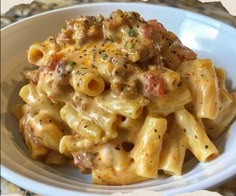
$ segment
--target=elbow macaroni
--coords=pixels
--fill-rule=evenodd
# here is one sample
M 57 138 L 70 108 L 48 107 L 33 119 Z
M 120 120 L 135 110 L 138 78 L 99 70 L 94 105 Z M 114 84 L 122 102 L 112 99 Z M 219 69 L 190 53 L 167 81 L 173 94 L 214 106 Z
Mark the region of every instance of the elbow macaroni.
M 94 17 L 85 16 L 67 22 L 67 26 L 57 35 L 49 38 L 41 43 L 35 43 L 28 48 L 28 61 L 38 67 L 34 70 L 25 72 L 25 77 L 30 82 L 21 88 L 19 94 L 25 103 L 21 108 L 19 124 L 20 130 L 33 159 L 41 160 L 48 164 L 63 164 L 72 159 L 75 165 L 82 173 L 91 173 L 93 182 L 97 184 L 113 184 L 120 185 L 133 183 L 158 177 L 160 171 L 170 175 L 181 175 L 186 151 L 190 150 L 200 162 L 205 162 L 220 154 L 210 138 L 217 138 L 236 116 L 236 94 L 228 91 L 225 85 L 225 73 L 221 68 L 216 68 L 209 59 L 197 59 L 196 54 L 184 46 L 174 34 L 169 32 L 155 20 L 146 21 L 134 12 L 123 12 L 117 9 L 108 20 L 102 16 Z

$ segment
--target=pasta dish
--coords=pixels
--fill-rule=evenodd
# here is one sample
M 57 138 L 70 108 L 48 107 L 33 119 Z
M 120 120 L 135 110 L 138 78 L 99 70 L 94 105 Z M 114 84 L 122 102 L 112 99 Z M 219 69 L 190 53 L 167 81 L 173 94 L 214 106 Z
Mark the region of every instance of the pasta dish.
M 169 31 L 157 20 L 145 20 L 136 12 L 127 12 L 116 9 L 108 18 L 101 15 L 95 16 L 83 16 L 67 21 L 65 26 L 57 35 L 51 36 L 41 42 L 34 42 L 27 51 L 27 57 L 30 64 L 34 65 L 34 69 L 24 71 L 24 76 L 29 82 L 22 87 L 19 94 L 25 103 L 20 106 L 19 121 L 19 127 L 20 131 L 33 159 L 39 160 L 49 164 L 64 164 L 71 163 L 83 173 L 91 174 L 93 183 L 99 184 L 120 185 L 129 184 L 155 178 L 164 173 L 170 175 L 182 175 L 186 152 L 189 151 L 200 162 L 206 162 L 216 157 L 220 153 L 212 141 L 224 132 L 236 116 L 236 93 L 228 91 L 225 84 L 226 74 L 224 70 L 215 66 L 210 59 L 199 59 L 196 53 L 182 44 L 178 37 L 173 33 Z

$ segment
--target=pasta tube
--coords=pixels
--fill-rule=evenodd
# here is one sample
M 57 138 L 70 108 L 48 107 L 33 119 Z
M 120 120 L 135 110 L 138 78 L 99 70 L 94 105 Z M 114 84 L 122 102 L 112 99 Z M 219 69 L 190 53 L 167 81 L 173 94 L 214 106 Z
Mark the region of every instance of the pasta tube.
M 60 106 L 61 108 L 60 104 L 52 104 L 48 98 L 43 94 L 38 92 L 37 87 L 37 86 L 31 83 L 22 87 L 19 93 L 20 97 L 30 106 L 35 110 L 37 111 L 41 110 L 42 111 L 47 112 L 47 114 L 53 116 L 57 121 L 61 121 L 60 114 L 59 116 Z
M 180 82 L 180 74 L 173 70 L 166 67 L 162 67 L 160 68 L 161 74 L 162 79 L 163 77 L 164 89 L 168 92 L 172 91 L 177 88 Z
M 86 95 L 91 96 L 97 96 L 103 92 L 105 87 L 105 85 L 104 81 L 97 73 L 93 72 L 92 73 L 90 68 L 89 70 L 87 67 L 78 67 L 72 71 L 71 78 L 70 82 L 75 91 L 80 92 Z
M 33 131 L 34 135 L 35 136 L 41 141 L 43 145 L 50 149 L 57 151 L 59 151 L 59 146 L 60 140 L 64 134 L 58 125 L 58 123 L 56 122 L 50 117 L 45 113 L 41 112 L 31 119 L 29 120 L 29 124 Z
M 31 156 L 34 159 L 41 159 L 47 155 L 49 150 L 48 148 L 41 144 L 41 142 L 35 137 L 33 132 L 32 131 L 31 127 L 30 127 L 28 122 L 33 116 L 32 117 L 30 113 L 25 113 L 21 119 L 19 125 L 20 123 L 20 130 L 23 136 L 25 142 L 29 150 L 30 150 Z M 27 105 L 23 105 L 25 106 L 27 106 L 23 108 L 26 110 L 28 110 L 29 109 Z
M 72 130 L 75 135 L 75 133 L 89 140 L 96 142 L 101 142 L 104 135 L 104 131 L 90 120 L 86 118 L 85 118 L 73 108 L 70 104 L 65 104 L 67 105 L 63 106 L 60 112 L 61 117 Z
M 161 152 L 159 169 L 163 170 L 166 174 L 174 175 L 178 176 L 182 174 L 182 168 L 184 161 L 186 150 L 188 146 L 186 137 L 179 126 L 173 121 L 169 122 L 170 125 L 166 133 L 165 132 L 163 147 Z
M 106 136 L 109 138 L 114 138 L 117 136 L 116 127 L 117 116 L 111 111 L 106 108 L 103 107 L 102 108 L 98 99 L 93 99 L 90 97 L 77 93 L 75 93 L 72 99 L 75 107 L 78 113 L 84 118 L 90 119 L 92 121 L 98 126 L 102 128 L 105 132 Z
M 175 111 L 184 107 L 184 106 L 192 101 L 192 97 L 190 91 L 183 85 L 181 85 L 174 90 L 168 93 L 161 98 L 157 98 L 150 103 L 147 107 L 149 113 L 162 116 L 166 116 L 171 113 L 175 112 Z
M 51 48 L 49 43 L 46 42 L 42 43 L 35 43 L 29 47 L 27 56 L 29 63 L 39 66 L 47 66 L 48 63 L 50 59 L 51 55 L 53 52 L 52 48 Z
M 123 170 L 119 172 L 117 172 L 114 168 L 110 167 L 106 168 L 106 167 L 92 170 L 92 179 L 93 183 L 98 184 L 120 185 L 130 184 L 133 183 L 143 181 L 148 179 L 141 176 L 138 176 L 135 172 L 135 168 L 134 163 L 131 163 L 130 166 Z
M 153 178 L 157 177 L 157 173 L 159 166 L 160 152 L 162 147 L 163 137 L 166 131 L 167 127 L 167 123 L 166 119 L 162 118 L 156 118 L 151 116 L 147 116 L 138 136 L 137 140 L 133 149 L 131 152 L 131 156 L 133 157 L 135 165 L 136 173 L 137 175 L 145 177 Z
M 137 97 L 139 98 L 131 99 L 125 99 L 117 95 L 113 92 L 111 91 L 109 91 L 102 94 L 102 95 L 96 98 L 99 103 L 103 106 L 107 108 L 113 112 L 124 116 L 128 118 L 136 119 L 142 114 L 144 106 L 145 106 L 149 103 L 147 99 L 146 99 L 142 96 Z
M 193 99 L 193 106 L 194 112 L 198 118 L 202 118 L 215 119 L 217 115 L 219 110 L 219 106 L 220 102 L 219 103 L 218 85 L 214 66 L 211 61 L 212 60 L 206 59 L 198 59 L 196 60 L 183 62 L 182 64 L 178 66 L 177 70 L 180 74 L 182 80 L 187 87 L 191 92 Z
M 211 137 L 216 138 L 224 131 L 225 131 L 229 124 L 235 119 L 236 115 L 236 93 L 232 93 L 232 99 L 226 94 L 222 91 L 221 98 L 221 100 L 222 104 L 221 109 L 218 115 L 214 120 L 208 119 L 203 119 L 203 122 L 206 128 L 207 132 Z
M 70 155 L 74 152 L 83 152 L 87 150 L 93 146 L 94 144 L 94 142 L 90 140 L 84 138 L 80 138 L 72 135 L 64 135 L 60 141 L 59 148 L 59 152 L 66 155 Z
M 214 157 L 218 155 L 219 152 L 215 146 L 208 137 L 205 130 L 204 129 L 195 119 L 193 115 L 186 110 L 184 109 L 176 112 L 175 113 L 175 118 L 177 123 L 182 129 L 187 137 L 189 149 L 195 156 L 199 161 L 204 162 L 205 162 Z

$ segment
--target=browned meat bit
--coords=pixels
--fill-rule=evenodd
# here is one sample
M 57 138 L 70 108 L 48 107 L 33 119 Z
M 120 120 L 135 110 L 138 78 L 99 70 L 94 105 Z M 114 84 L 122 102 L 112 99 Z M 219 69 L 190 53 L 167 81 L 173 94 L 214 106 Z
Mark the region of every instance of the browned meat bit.
M 80 153 L 74 153 L 72 154 L 74 159 L 74 165 L 76 166 L 80 169 L 81 173 L 91 173 L 91 171 L 94 167 L 94 165 L 93 161 L 96 156 L 96 153 L 87 152 L 84 152 Z
M 140 74 L 141 70 L 137 65 L 129 64 L 128 63 L 126 58 L 120 57 L 113 57 L 112 62 L 114 66 L 113 70 L 112 71 L 112 75 L 111 88 L 117 95 L 121 95 L 125 98 L 134 98 L 140 94 L 142 93 L 142 84 L 134 73 L 138 74 L 139 72 Z
M 184 61 L 191 60 L 193 60 L 197 58 L 197 54 L 195 53 L 190 49 L 183 45 L 179 39 L 175 34 L 171 32 L 166 30 L 163 25 L 155 20 L 151 20 L 147 22 L 154 30 L 161 33 L 162 34 L 162 38 L 160 44 L 161 50 L 160 54 L 164 63 L 164 65 L 173 69 L 178 66 L 178 65 Z
M 56 37 L 54 36 L 50 36 L 46 41 L 50 46 L 52 51 L 53 50 L 55 52 L 57 52 L 61 50 L 62 48 L 60 44 L 59 42 L 58 44 Z
M 67 44 L 73 44 L 75 43 L 75 39 L 74 41 L 72 37 L 74 31 L 72 27 L 73 27 L 73 26 L 76 22 L 76 20 L 70 20 L 66 22 L 67 26 L 66 28 L 62 29 L 60 33 L 58 35 L 56 41 L 62 45 L 62 44 L 66 45 Z
M 122 52 L 130 61 L 135 62 L 139 61 L 144 62 L 150 60 L 154 56 L 155 56 L 160 52 L 159 43 L 161 36 L 160 32 L 155 32 L 144 20 L 138 13 L 134 12 L 122 12 L 121 10 L 117 10 L 111 14 L 109 19 L 103 21 L 103 31 L 105 39 L 114 41 L 121 50 Z
M 99 39 L 103 38 L 102 27 L 102 25 L 103 17 L 99 15 L 99 16 L 96 17 L 92 16 L 86 16 L 78 18 L 73 26 L 74 34 L 73 33 L 73 38 L 79 46 L 80 45 L 84 43 L 85 43 L 91 39 Z
M 184 61 L 193 60 L 197 58 L 197 54 L 190 49 L 183 45 L 177 36 L 173 33 L 168 31 L 163 34 L 163 38 L 161 50 L 161 55 L 166 66 L 171 68 L 174 69 L 181 63 Z
M 103 16 L 99 15 L 97 17 L 93 16 L 82 16 L 74 20 L 67 21 L 67 27 L 64 29 L 62 31 L 58 36 L 57 41 L 66 44 L 72 44 L 77 43 L 75 44 L 79 45 L 83 44 L 92 39 L 94 40 L 98 39 L 103 38 L 102 27 Z

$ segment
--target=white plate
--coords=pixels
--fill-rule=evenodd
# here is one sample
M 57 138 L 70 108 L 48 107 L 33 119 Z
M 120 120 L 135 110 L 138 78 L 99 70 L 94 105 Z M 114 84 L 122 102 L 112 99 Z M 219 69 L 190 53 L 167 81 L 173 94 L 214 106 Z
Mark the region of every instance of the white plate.
M 79 174 L 78 170 L 74 170 L 62 167 L 56 168 L 50 167 L 30 159 L 22 140 L 19 134 L 16 120 L 11 116 L 9 111 L 14 104 L 20 101 L 18 96 L 18 92 L 22 84 L 19 80 L 22 80 L 21 72 L 28 64 L 26 58 L 26 49 L 35 41 L 42 41 L 47 37 L 59 31 L 64 24 L 65 19 L 75 18 L 79 15 L 96 15 L 101 13 L 107 16 L 111 11 L 118 9 L 133 11 L 137 11 L 146 19 L 157 19 L 164 24 L 167 29 L 174 32 L 179 36 L 183 43 L 198 53 L 200 57 L 204 57 L 211 58 L 215 64 L 226 69 L 228 74 L 229 84 L 231 89 L 236 89 L 236 67 L 235 63 L 236 53 L 236 47 L 235 43 L 236 33 L 236 29 L 213 19 L 200 15 L 178 9 L 147 4 L 108 3 L 77 6 L 58 10 L 38 15 L 12 25 L 2 30 L 2 53 L 1 64 L 2 68 L 1 77 L 2 88 L 1 103 L 2 110 L 1 113 L 1 172 L 3 177 L 24 188 L 45 195 L 83 195 L 98 194 L 133 191 L 139 189 L 154 190 L 162 192 L 166 195 L 203 189 L 213 186 L 222 182 L 236 174 L 236 123 L 234 122 L 231 127 L 231 131 L 220 139 L 221 143 L 219 146 L 220 152 L 220 156 L 214 160 L 205 164 L 189 163 L 184 175 L 180 177 L 173 177 L 158 179 L 126 186 L 105 186 L 95 185 L 88 183 L 88 177 Z

